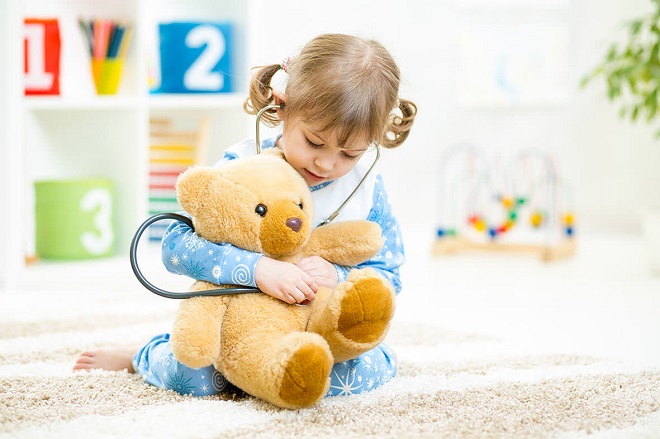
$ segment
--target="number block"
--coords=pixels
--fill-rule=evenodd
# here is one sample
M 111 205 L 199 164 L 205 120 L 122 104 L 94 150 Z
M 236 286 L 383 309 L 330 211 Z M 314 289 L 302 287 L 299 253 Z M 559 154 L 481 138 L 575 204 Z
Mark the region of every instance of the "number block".
M 233 27 L 231 23 L 202 22 L 175 22 L 159 24 L 160 52 L 160 87 L 153 93 L 217 93 L 233 91 L 232 32 Z
M 35 19 L 29 18 L 24 20 L 24 95 L 60 95 L 59 81 L 60 69 L 60 36 L 58 19 Z
M 52 180 L 35 182 L 36 216 L 36 251 L 39 257 L 46 259 L 86 259 L 113 255 L 115 242 L 113 196 L 114 191 L 112 181 L 102 178 L 92 178 L 76 180 Z

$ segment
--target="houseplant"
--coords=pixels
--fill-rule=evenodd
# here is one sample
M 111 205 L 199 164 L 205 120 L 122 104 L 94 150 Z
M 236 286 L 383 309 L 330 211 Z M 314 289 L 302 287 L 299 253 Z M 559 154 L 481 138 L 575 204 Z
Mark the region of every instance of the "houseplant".
M 611 44 L 604 59 L 582 78 L 581 85 L 583 87 L 598 78 L 605 79 L 607 96 L 610 101 L 619 104 L 619 115 L 634 122 L 645 123 L 654 128 L 656 138 L 660 138 L 660 114 L 658 102 L 660 95 L 660 0 L 651 0 L 652 6 L 651 12 L 630 21 L 626 24 L 628 32 L 626 41 Z M 660 206 L 647 208 L 642 217 L 642 229 L 649 254 L 651 269 L 656 275 L 660 275 Z
M 620 115 L 636 122 L 641 119 L 647 123 L 657 125 L 660 120 L 660 114 L 658 104 L 660 89 L 660 0 L 651 0 L 653 7 L 652 12 L 627 23 L 628 37 L 626 41 L 611 44 L 603 61 L 596 65 L 593 70 L 582 78 L 581 83 L 582 88 L 597 78 L 603 78 L 606 83 L 608 99 L 613 102 L 618 102 L 620 106 Z M 660 137 L 660 127 L 656 132 L 656 136 Z

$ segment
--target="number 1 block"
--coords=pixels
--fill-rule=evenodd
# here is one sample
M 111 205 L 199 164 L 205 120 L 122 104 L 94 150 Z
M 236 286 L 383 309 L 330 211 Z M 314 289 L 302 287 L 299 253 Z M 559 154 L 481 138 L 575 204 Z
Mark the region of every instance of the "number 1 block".
M 25 95 L 60 95 L 59 85 L 60 65 L 60 37 L 58 19 L 36 19 L 26 18 L 24 22 L 24 89 Z

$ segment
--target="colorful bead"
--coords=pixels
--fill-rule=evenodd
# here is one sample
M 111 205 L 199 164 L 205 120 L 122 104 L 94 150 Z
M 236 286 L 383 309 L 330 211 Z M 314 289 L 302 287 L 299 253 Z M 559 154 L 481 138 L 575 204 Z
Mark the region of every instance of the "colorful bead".
M 531 225 L 535 228 L 537 228 L 541 226 L 544 220 L 544 216 L 543 212 L 539 211 L 538 211 L 531 213 L 530 219 Z
M 572 226 L 574 223 L 574 218 L 573 214 L 569 213 L 566 213 L 564 216 L 564 224 L 566 224 L 568 226 Z

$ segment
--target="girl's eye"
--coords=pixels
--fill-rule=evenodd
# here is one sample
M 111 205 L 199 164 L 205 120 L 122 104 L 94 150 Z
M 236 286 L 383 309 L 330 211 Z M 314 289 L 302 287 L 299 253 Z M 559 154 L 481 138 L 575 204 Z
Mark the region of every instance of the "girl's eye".
M 355 160 L 359 159 L 360 155 L 351 155 L 344 152 L 342 154 L 346 159 L 354 161 Z
M 307 138 L 306 139 L 307 142 L 312 148 L 319 149 L 323 147 L 323 144 L 317 144 L 313 142 Z

